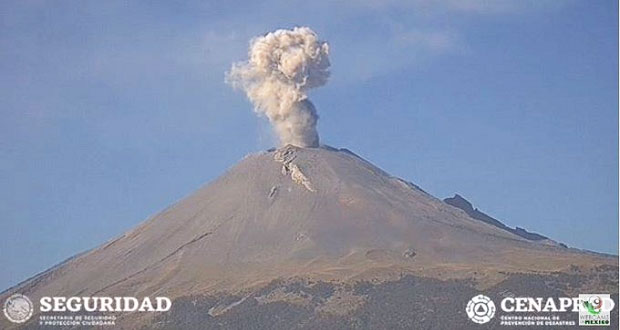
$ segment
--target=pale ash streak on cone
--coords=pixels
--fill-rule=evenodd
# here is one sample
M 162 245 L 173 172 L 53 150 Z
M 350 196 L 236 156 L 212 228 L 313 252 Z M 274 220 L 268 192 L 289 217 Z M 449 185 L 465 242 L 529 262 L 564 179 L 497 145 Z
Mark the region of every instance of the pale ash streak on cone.
M 319 138 L 316 128 L 318 115 L 314 106 L 307 97 L 307 90 L 321 86 L 327 82 L 329 75 L 328 69 L 330 65 L 328 57 L 329 48 L 326 42 L 319 40 L 315 32 L 306 27 L 297 27 L 291 30 L 278 30 L 252 40 L 250 44 L 248 61 L 233 64 L 231 70 L 227 74 L 227 80 L 233 87 L 243 89 L 255 107 L 255 111 L 267 117 L 278 135 L 282 145 L 290 144 L 301 147 L 315 147 L 319 145 Z

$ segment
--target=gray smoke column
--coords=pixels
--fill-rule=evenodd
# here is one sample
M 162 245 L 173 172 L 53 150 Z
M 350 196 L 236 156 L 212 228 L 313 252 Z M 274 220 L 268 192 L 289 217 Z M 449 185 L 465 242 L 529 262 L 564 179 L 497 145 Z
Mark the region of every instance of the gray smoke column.
M 329 48 L 326 42 L 319 40 L 315 32 L 306 27 L 297 27 L 291 30 L 278 30 L 253 39 L 250 44 L 248 61 L 233 64 L 232 68 L 227 74 L 227 80 L 233 87 L 243 89 L 254 106 L 257 113 L 265 115 L 273 126 L 280 139 L 281 145 L 290 144 L 302 147 L 315 147 L 319 145 L 319 139 L 316 127 L 318 115 L 314 106 L 308 98 L 307 93 L 309 89 L 321 86 L 327 82 L 329 75 L 328 69 L 330 65 L 328 57 Z

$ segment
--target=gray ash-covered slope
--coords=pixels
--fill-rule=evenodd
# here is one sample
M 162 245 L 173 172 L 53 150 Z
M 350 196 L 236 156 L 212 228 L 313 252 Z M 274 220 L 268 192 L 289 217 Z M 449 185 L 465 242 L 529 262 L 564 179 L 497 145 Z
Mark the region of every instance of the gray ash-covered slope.
M 149 325 L 143 328 L 191 330 L 196 329 L 319 329 L 327 330 L 366 329 L 505 329 L 500 323 L 503 313 L 499 309 L 499 302 L 506 297 L 551 297 L 557 301 L 559 297 L 576 297 L 579 293 L 596 291 L 590 284 L 595 283 L 596 288 L 617 287 L 618 279 L 617 267 L 599 267 L 586 274 L 576 270 L 566 273 L 556 272 L 548 274 L 508 274 L 506 279 L 480 292 L 476 287 L 475 281 L 468 279 L 444 281 L 432 278 L 407 275 L 392 281 L 359 281 L 349 284 L 337 282 L 275 281 L 260 289 L 236 294 L 202 296 L 198 295 L 179 298 L 170 312 L 159 316 Z M 478 324 L 469 320 L 464 309 L 469 299 L 481 293 L 490 297 L 498 308 L 495 317 L 485 324 Z M 561 329 L 580 329 L 577 312 L 551 313 L 564 321 L 573 322 L 573 326 L 566 324 L 556 328 Z M 618 325 L 618 314 L 616 309 L 611 312 L 611 326 Z M 550 317 L 549 313 L 519 313 L 528 316 L 534 315 Z M 618 291 L 610 296 L 618 304 Z M 521 325 L 514 328 L 522 329 L 529 327 Z M 225 313 L 213 312 L 219 309 Z M 606 278 L 601 283 L 600 277 Z
M 443 281 L 457 281 L 469 290 L 495 287 L 514 273 L 553 273 L 575 268 L 585 272 L 605 264 L 617 270 L 617 258 L 590 254 L 534 242 L 497 227 L 472 218 L 464 212 L 426 193 L 413 184 L 391 176 L 347 150 L 327 147 L 304 148 L 288 147 L 248 156 L 218 179 L 121 236 L 96 249 L 75 257 L 1 294 L 2 299 L 18 291 L 37 301 L 42 296 L 166 296 L 179 301 L 174 303 L 174 316 L 191 318 L 190 311 L 181 309 L 187 301 L 208 305 L 207 318 L 224 321 L 237 314 L 237 321 L 253 317 L 236 307 L 250 307 L 252 313 L 270 313 L 280 305 L 312 329 L 324 315 L 336 315 L 345 319 L 378 301 L 365 294 L 351 291 L 351 286 L 361 283 L 388 283 L 401 280 L 407 276 L 429 279 L 441 287 Z M 318 283 L 327 283 L 335 288 L 328 296 L 290 294 L 284 286 L 260 295 L 275 279 L 312 287 Z M 151 316 L 125 315 L 118 321 L 130 328 L 151 322 Z M 590 281 L 595 288 L 617 290 L 617 277 L 610 281 Z M 266 319 L 263 326 L 269 328 L 278 327 Z M 303 313 L 314 313 L 317 318 L 305 318 Z M 381 290 L 372 292 L 380 299 Z

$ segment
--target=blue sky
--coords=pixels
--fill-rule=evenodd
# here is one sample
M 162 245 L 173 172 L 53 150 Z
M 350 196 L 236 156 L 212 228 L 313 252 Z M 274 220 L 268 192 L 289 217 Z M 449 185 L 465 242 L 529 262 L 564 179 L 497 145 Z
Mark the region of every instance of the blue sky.
M 267 121 L 256 117 L 244 95 L 224 84 L 224 75 L 232 62 L 245 59 L 249 38 L 279 28 L 307 25 L 330 43 L 332 76 L 328 84 L 310 93 L 320 115 L 319 129 L 323 143 L 350 149 L 394 175 L 413 181 L 440 199 L 460 193 L 480 209 L 508 224 L 539 232 L 574 247 L 617 254 L 618 240 L 618 1 L 359 1 L 269 1 L 265 2 L 215 1 L 150 1 L 127 3 L 123 1 L 2 1 L 0 9 L 0 289 L 4 289 L 79 252 L 92 248 L 118 235 L 217 177 L 247 154 L 271 147 L 275 143 Z

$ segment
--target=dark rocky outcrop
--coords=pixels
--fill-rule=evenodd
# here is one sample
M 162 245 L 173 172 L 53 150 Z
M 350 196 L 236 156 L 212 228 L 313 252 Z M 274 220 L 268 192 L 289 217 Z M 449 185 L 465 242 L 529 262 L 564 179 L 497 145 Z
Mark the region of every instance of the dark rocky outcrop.
M 534 232 L 530 232 L 521 227 L 511 228 L 500 221 L 482 212 L 478 209 L 473 207 L 473 205 L 467 200 L 458 194 L 453 197 L 444 199 L 446 203 L 462 210 L 473 218 L 495 226 L 519 236 L 532 241 L 539 241 L 548 239 L 547 237 Z

